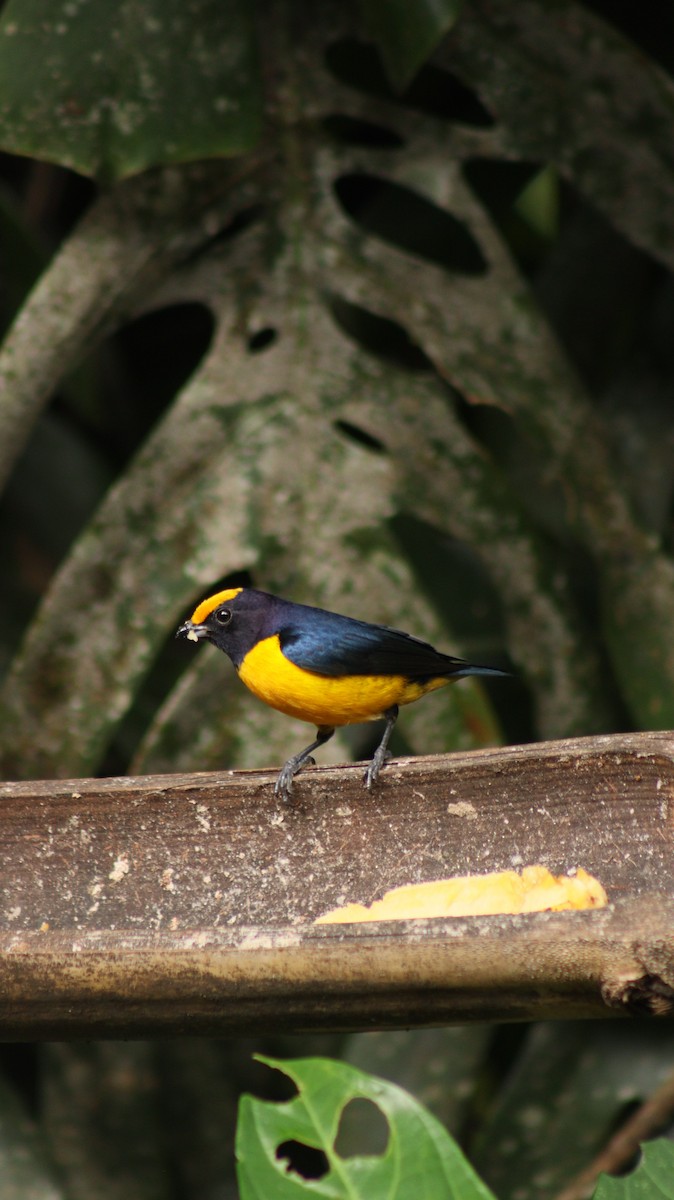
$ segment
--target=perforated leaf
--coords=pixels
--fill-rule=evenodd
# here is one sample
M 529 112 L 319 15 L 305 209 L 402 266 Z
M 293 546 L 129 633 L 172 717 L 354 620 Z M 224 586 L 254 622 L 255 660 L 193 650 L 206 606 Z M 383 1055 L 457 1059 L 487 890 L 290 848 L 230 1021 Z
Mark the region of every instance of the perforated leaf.
M 241 1099 L 236 1145 L 241 1200 L 273 1200 L 315 1196 L 370 1200 L 409 1200 L 410 1195 L 420 1200 L 493 1200 L 492 1194 L 477 1177 L 447 1132 L 438 1121 L 402 1089 L 375 1077 L 369 1076 L 342 1062 L 320 1059 L 305 1059 L 282 1062 L 261 1057 L 262 1061 L 286 1074 L 296 1086 L 299 1094 L 286 1103 L 272 1103 L 245 1096 Z M 371 1100 L 382 1112 L 388 1124 L 388 1140 L 383 1153 L 342 1157 L 335 1149 L 342 1113 L 350 1101 L 357 1099 Z M 321 1178 L 308 1180 L 288 1168 L 287 1161 L 277 1150 L 290 1141 L 324 1152 L 329 1168 Z

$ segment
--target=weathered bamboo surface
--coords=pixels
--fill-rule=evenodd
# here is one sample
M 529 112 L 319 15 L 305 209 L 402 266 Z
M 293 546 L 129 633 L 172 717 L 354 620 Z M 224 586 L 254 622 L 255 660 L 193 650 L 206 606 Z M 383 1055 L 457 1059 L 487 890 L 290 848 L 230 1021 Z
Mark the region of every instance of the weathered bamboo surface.
M 470 1020 L 674 1013 L 674 732 L 598 737 L 391 762 L 372 795 L 362 788 L 362 765 L 312 769 L 298 777 L 291 804 L 273 797 L 274 772 L 245 772 L 0 784 L 0 1038 L 11 1039 L 242 1033 L 260 1030 L 365 1029 Z M 559 874 L 581 866 L 599 879 L 609 894 L 610 908 L 585 912 L 317 926 L 316 917 L 343 902 L 370 902 L 400 884 L 538 864 Z

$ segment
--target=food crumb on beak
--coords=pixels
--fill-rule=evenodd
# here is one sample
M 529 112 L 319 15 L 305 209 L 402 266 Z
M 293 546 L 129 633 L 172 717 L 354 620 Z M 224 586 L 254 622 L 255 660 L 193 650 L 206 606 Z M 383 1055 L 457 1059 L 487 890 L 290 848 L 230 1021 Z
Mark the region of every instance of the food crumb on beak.
M 186 635 L 187 639 L 198 643 L 199 637 L 195 630 L 189 630 Z

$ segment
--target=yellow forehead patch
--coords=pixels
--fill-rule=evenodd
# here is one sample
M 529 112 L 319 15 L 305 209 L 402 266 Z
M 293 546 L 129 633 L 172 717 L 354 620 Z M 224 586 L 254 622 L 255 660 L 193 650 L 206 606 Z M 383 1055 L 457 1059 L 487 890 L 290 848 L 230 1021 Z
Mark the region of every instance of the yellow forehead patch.
M 191 617 L 191 622 L 196 625 L 204 622 L 213 610 L 222 604 L 233 599 L 243 591 L 243 588 L 237 588 L 221 591 L 202 601 L 195 609 Z

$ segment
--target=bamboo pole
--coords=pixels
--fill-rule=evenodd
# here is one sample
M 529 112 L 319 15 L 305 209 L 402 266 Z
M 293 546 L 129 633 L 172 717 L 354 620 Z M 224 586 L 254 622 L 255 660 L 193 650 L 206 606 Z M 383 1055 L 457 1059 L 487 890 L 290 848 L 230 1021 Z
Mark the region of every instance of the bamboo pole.
M 180 1033 L 235 1034 L 263 1030 L 364 1029 L 442 1024 L 454 1021 L 672 1014 L 674 1004 L 674 733 L 646 733 L 596 737 L 391 762 L 371 795 L 362 788 L 362 765 L 311 769 L 299 777 L 289 805 L 273 797 L 273 774 L 259 771 L 0 784 L 0 1037 L 7 1039 L 140 1036 Z M 317 926 L 314 919 L 342 902 L 370 902 L 400 884 L 540 864 L 559 874 L 581 866 L 598 878 L 609 895 L 610 907 L 593 911 Z

